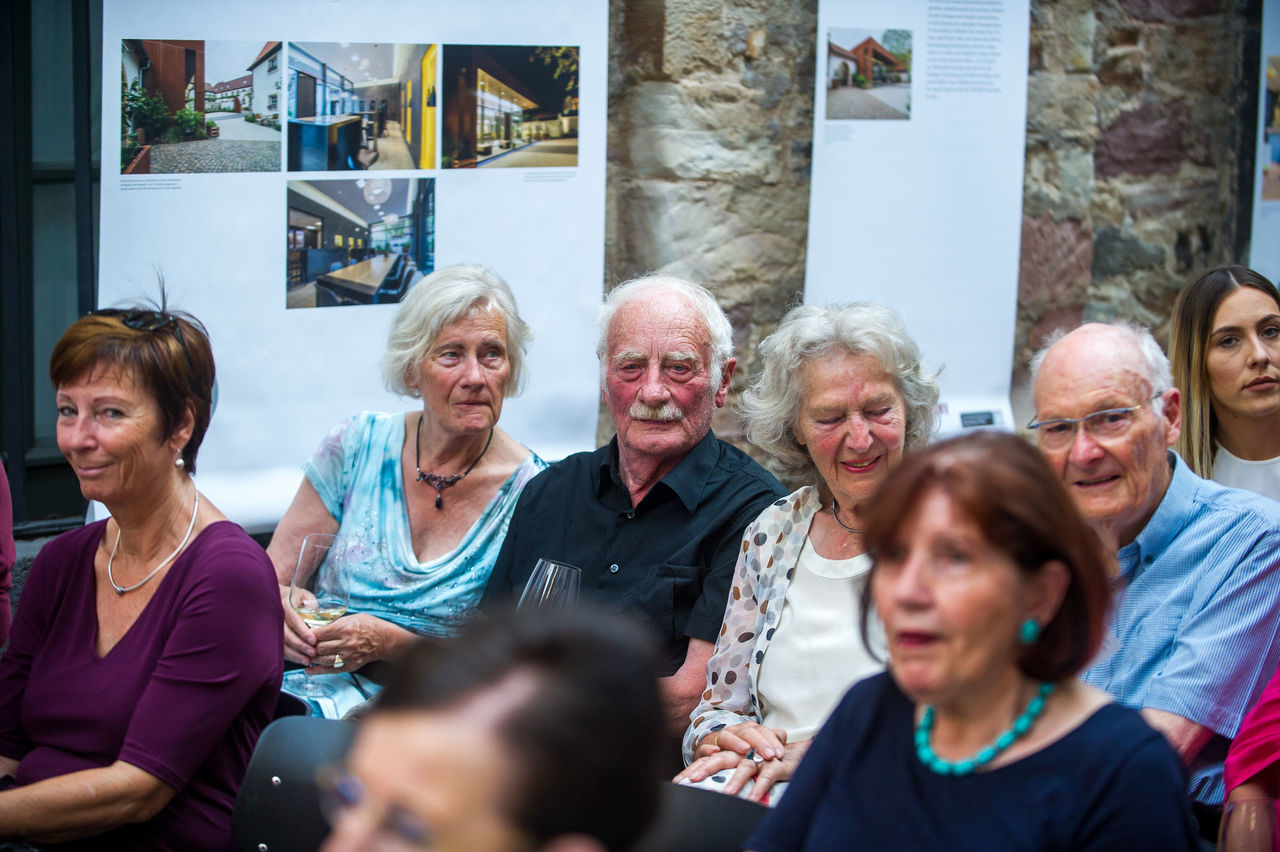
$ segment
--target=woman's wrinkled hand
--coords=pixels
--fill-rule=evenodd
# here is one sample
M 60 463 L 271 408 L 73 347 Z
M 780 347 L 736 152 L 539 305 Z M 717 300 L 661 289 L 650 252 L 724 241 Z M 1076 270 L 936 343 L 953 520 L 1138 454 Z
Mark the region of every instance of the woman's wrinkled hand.
M 281 597 L 284 614 L 283 639 L 285 660 L 306 665 L 310 663 L 316 651 L 316 641 L 315 634 L 295 611 L 290 602 L 290 585 L 280 585 Z M 301 591 L 296 594 L 309 596 L 313 602 L 315 597 L 309 592 Z M 305 598 L 300 598 L 303 603 L 307 602 Z
M 786 730 L 779 728 L 768 728 L 755 722 L 748 721 L 730 726 L 710 733 L 703 737 L 695 750 L 695 757 L 699 758 L 725 751 L 731 751 L 744 756 L 754 748 L 757 755 L 765 759 L 779 759 L 783 757 L 787 737 Z
M 782 757 L 766 759 L 750 748 L 746 754 L 740 754 L 735 751 L 723 750 L 709 753 L 695 761 L 672 780 L 678 783 L 684 781 L 695 783 L 720 772 L 732 772 L 720 791 L 728 795 L 738 795 L 749 780 L 755 782 L 746 797 L 750 801 L 762 802 L 775 784 L 791 780 L 810 742 L 806 740 L 797 743 L 785 745 Z
M 306 672 L 314 674 L 355 671 L 367 663 L 385 656 L 385 638 L 387 623 L 376 617 L 363 612 L 344 616 L 324 626 L 313 631 L 316 638 L 316 648 Z M 334 665 L 338 657 L 342 660 L 342 665 Z

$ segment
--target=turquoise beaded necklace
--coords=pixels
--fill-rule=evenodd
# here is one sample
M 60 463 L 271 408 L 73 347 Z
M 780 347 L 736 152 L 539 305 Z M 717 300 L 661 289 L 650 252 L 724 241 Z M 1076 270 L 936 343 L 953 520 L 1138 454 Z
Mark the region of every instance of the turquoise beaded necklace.
M 934 707 L 926 704 L 915 730 L 915 743 L 917 755 L 922 764 L 937 774 L 961 776 L 970 774 L 989 763 L 1019 739 L 1026 735 L 1034 722 L 1043 711 L 1047 698 L 1054 692 L 1055 684 L 1046 681 L 1039 685 L 1036 695 L 1032 698 L 1024 712 L 1015 720 L 1011 726 L 997 737 L 993 744 L 982 749 L 972 757 L 953 762 L 942 759 L 933 752 L 929 742 L 934 720 Z

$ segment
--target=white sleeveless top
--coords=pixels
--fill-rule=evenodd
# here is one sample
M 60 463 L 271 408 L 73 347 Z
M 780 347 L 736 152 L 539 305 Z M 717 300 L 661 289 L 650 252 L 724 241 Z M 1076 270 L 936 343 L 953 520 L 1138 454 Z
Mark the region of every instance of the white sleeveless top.
M 757 684 L 764 726 L 786 729 L 789 743 L 812 738 L 852 683 L 882 670 L 884 665 L 870 656 L 860 636 L 862 589 L 872 560 L 865 554 L 842 560 L 822 558 L 815 550 L 810 539 L 805 541 L 787 592 L 778 625 L 760 665 Z M 877 622 L 870 631 L 874 641 L 881 631 Z

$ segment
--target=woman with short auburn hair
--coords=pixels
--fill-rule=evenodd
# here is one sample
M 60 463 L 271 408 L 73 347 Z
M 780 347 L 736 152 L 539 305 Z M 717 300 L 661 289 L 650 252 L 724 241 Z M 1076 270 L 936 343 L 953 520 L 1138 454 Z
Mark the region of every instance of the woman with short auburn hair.
M 281 616 L 272 566 L 260 546 L 201 495 L 191 477 L 212 411 L 215 369 L 205 329 L 189 315 L 140 307 L 96 311 L 72 324 L 54 347 L 49 373 L 56 390 L 58 445 L 78 478 L 84 498 L 104 503 L 111 517 L 64 534 L 43 547 L 31 568 L 0 668 L 0 777 L 0 832 L 0 838 L 47 843 L 79 842 L 73 848 L 225 851 L 231 841 L 232 807 L 258 734 L 271 719 L 279 696 Z

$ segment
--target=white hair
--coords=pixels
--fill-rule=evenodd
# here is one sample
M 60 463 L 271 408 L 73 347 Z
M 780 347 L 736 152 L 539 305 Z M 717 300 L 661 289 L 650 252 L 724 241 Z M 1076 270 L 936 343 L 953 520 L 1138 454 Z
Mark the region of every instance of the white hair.
M 504 280 L 486 266 L 461 264 L 442 268 L 425 277 L 409 290 L 393 319 L 381 365 L 382 377 L 388 390 L 402 396 L 416 397 L 420 394 L 407 384 L 408 375 L 416 370 L 441 331 L 451 324 L 484 310 L 492 310 L 503 317 L 506 327 L 506 342 L 510 373 L 504 393 L 508 397 L 518 395 L 524 384 L 524 357 L 532 332 L 519 315 L 514 295 Z
M 1173 387 L 1173 382 L 1170 361 L 1148 328 L 1127 321 L 1104 323 L 1090 323 L 1115 330 L 1132 343 L 1141 356 L 1143 368 L 1153 396 L 1153 408 L 1159 415 L 1163 410 L 1163 394 Z M 1034 388 L 1041 368 L 1049 351 L 1066 336 L 1067 331 L 1060 329 L 1052 333 L 1032 358 L 1029 366 L 1032 387 Z
M 926 446 L 934 430 L 939 389 L 936 376 L 926 373 L 919 348 L 907 333 L 899 316 L 888 308 L 868 301 L 820 306 L 801 305 L 788 312 L 774 332 L 760 344 L 759 351 L 764 367 L 738 403 L 748 439 L 771 455 L 774 467 L 786 476 L 814 477 L 818 473 L 808 452 L 798 442 L 793 430 L 803 402 L 803 387 L 799 377 L 804 365 L 813 360 L 820 362 L 833 351 L 873 355 L 892 378 L 905 403 L 906 415 L 905 449 L 912 450 Z
M 619 308 L 655 292 L 672 293 L 683 297 L 702 319 L 708 333 L 710 352 L 709 372 L 713 379 L 713 386 L 717 386 L 724 364 L 733 354 L 733 329 L 728 319 L 712 294 L 705 288 L 685 279 L 673 275 L 651 274 L 623 283 L 606 294 L 600 308 L 598 323 L 598 337 L 596 353 L 600 363 L 602 378 L 607 368 L 608 340 L 612 321 Z

